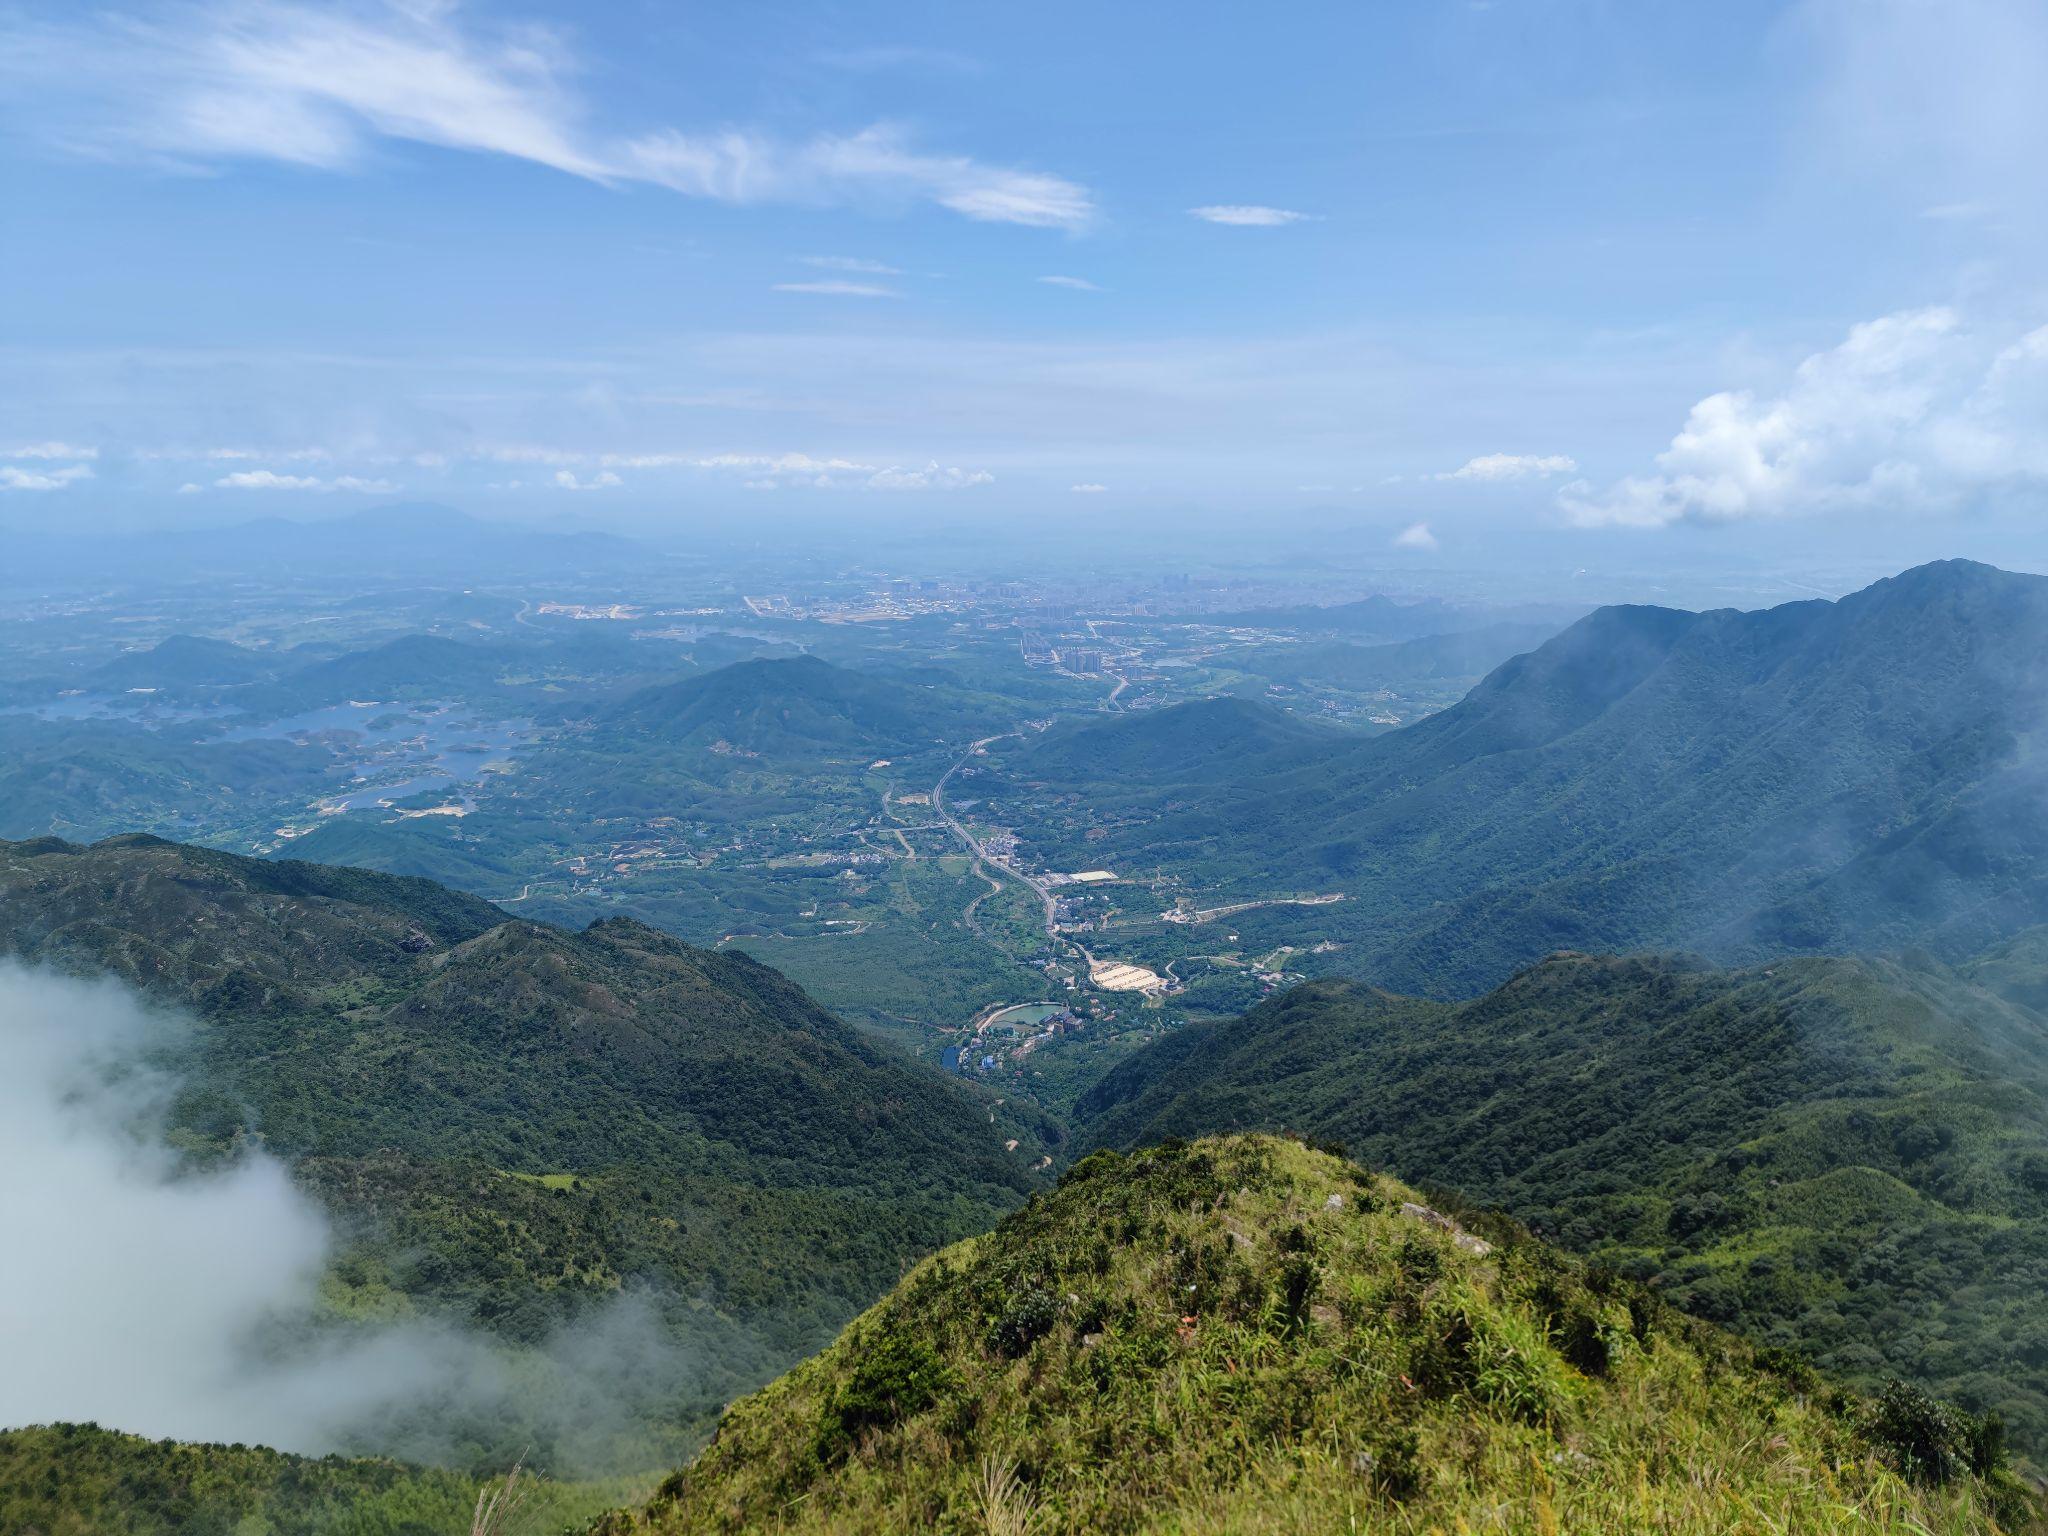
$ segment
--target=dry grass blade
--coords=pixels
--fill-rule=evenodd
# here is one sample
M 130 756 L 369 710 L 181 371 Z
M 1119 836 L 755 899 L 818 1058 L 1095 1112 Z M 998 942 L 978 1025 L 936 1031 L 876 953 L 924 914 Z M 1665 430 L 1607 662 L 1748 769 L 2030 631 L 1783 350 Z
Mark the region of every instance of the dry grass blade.
M 982 1461 L 980 1479 L 981 1519 L 986 1536 L 1031 1536 L 1038 1526 L 1038 1511 L 1031 1493 L 1020 1481 L 1014 1462 L 991 1454 Z
M 518 1511 L 525 1503 L 531 1490 L 520 1486 L 522 1463 L 516 1462 L 503 1480 L 493 1482 L 480 1489 L 473 1518 L 471 1536 L 506 1536 Z

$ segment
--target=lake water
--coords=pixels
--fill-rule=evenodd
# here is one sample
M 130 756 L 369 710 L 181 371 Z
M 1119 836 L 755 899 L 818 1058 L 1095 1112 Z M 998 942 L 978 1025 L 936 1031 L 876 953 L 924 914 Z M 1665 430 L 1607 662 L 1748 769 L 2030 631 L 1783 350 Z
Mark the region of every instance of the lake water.
M 478 779 L 486 770 L 508 761 L 534 733 L 530 721 L 483 719 L 455 705 L 400 705 L 378 702 L 358 702 L 322 707 L 272 721 L 236 724 L 221 734 L 221 741 L 341 739 L 343 755 L 353 759 L 354 781 L 339 794 L 323 797 L 321 805 L 328 813 L 364 809 L 416 795 L 438 793 Z

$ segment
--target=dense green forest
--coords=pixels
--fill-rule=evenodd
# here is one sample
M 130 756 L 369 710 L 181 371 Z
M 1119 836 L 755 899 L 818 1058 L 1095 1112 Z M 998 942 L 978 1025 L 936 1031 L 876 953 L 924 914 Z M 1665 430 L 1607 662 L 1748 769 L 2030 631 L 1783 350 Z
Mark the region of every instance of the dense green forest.
M 90 1425 L 58 1425 L 0 1430 L 0 1531 L 10 1536 L 389 1536 L 467 1536 L 486 1485 L 463 1474 L 381 1460 L 297 1457 L 254 1446 L 201 1445 L 151 1440 Z M 557 1529 L 597 1509 L 616 1489 L 562 1486 L 523 1476 L 512 1489 L 525 1532 Z
M 992 1232 L 930 1258 L 827 1350 L 727 1412 L 714 1443 L 640 1510 L 598 1522 L 599 1533 L 945 1531 L 1078 1533 L 1518 1530 L 1706 1534 L 1745 1530 L 1982 1533 L 2029 1523 L 2032 1501 L 2002 1469 L 1995 1430 L 1900 1387 L 1862 1403 L 1679 1314 L 1610 1270 L 1587 1269 L 1500 1221 L 1468 1233 L 1397 1182 L 1290 1141 L 1246 1136 L 1091 1157 Z
M 1109 1074 L 1078 1106 L 1084 1140 L 1128 1148 L 1171 1135 L 1281 1127 L 1338 1140 L 1371 1165 L 1496 1206 L 1698 1314 L 1816 1358 L 1831 1373 L 1873 1389 L 1894 1373 L 2005 1419 L 2030 1455 L 2048 1453 L 2048 1024 L 2009 994 L 2010 955 L 1956 971 L 1935 962 L 1796 959 L 1735 973 L 1675 959 L 1555 956 L 1471 1004 L 1443 1005 L 1334 981 L 1297 988 L 1232 1021 L 1189 1028 L 1141 1051 Z

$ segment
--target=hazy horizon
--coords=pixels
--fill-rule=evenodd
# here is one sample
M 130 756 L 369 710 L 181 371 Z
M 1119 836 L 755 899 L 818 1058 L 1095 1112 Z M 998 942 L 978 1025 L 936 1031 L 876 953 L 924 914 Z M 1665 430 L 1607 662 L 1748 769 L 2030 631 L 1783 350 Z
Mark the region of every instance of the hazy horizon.
M 2035 510 L 2048 468 L 2034 428 L 2048 361 L 2041 218 L 2022 180 L 2048 120 L 2033 85 L 2048 54 L 2048 17 L 2017 0 L 1797 0 L 1694 12 L 1582 5 L 1323 6 L 1177 28 L 1163 8 L 995 15 L 927 4 L 856 16 L 814 3 L 682 14 L 634 6 L 204 0 L 91 10 L 28 3 L 0 18 L 0 158 L 15 196 L 0 277 L 25 296 L 7 325 L 0 529 L 95 535 L 425 500 L 495 519 L 609 529 L 663 542 L 747 532 L 1042 546 L 1045 536 L 1187 541 L 1192 558 L 1264 558 L 1273 539 L 1397 579 L 1502 569 L 1563 584 L 1581 569 L 1637 586 L 1698 571 L 1784 575 L 1828 590 L 1937 555 L 2048 562 Z

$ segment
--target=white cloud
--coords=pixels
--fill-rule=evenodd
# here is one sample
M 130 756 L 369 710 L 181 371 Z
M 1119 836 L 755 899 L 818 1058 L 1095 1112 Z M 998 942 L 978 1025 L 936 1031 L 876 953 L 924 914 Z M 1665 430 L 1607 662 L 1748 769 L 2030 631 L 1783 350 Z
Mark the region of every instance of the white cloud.
M 216 488 L 241 490 L 296 491 L 323 493 L 338 491 L 371 494 L 392 494 L 401 488 L 392 481 L 381 479 L 371 479 L 348 475 L 325 479 L 319 477 L 282 474 L 266 469 L 232 472 L 213 481 Z
M 894 466 L 880 470 L 869 477 L 867 483 L 871 488 L 895 490 L 956 489 L 993 483 L 995 477 L 987 471 L 965 469 L 955 466 L 942 467 L 934 460 L 921 469 L 908 470 Z
M 1438 479 L 1492 482 L 1511 481 L 1573 473 L 1577 468 L 1576 462 L 1566 455 L 1523 455 L 1496 453 L 1472 458 L 1457 469 L 1437 475 Z
M 75 148 L 203 167 L 235 159 L 263 159 L 331 170 L 358 167 L 380 139 L 516 158 L 598 182 L 641 181 L 720 201 L 822 203 L 885 199 L 933 202 L 973 220 L 1075 229 L 1095 212 L 1088 190 L 1062 177 L 917 150 L 895 127 L 883 125 L 791 143 L 737 128 L 696 135 L 665 128 L 617 142 L 592 133 L 563 81 L 576 65 L 562 39 L 543 28 L 466 30 L 446 0 L 394 0 L 346 10 L 275 1 L 201 0 L 154 20 L 114 19 L 83 11 L 75 22 L 0 31 L 0 52 L 17 99 L 26 99 L 52 136 Z
M 305 447 L 289 449 L 259 449 L 227 446 L 207 448 L 202 457 L 217 461 L 243 461 L 260 458 L 274 461 L 295 462 L 326 462 L 334 456 L 328 449 L 314 447 Z
M 799 294 L 867 298 L 896 298 L 901 296 L 896 290 L 883 286 L 843 280 L 819 280 L 817 281 L 780 283 L 773 285 L 774 291 Z
M 1953 308 L 1932 308 L 1894 314 L 1855 326 L 1838 346 L 1805 358 L 1779 393 L 1764 398 L 1748 391 L 1721 392 L 1700 400 L 1658 461 L 1656 474 L 1624 478 L 1602 493 L 1569 487 L 1559 495 L 1564 509 L 1578 523 L 1658 526 L 1681 520 L 1722 521 L 1850 510 L 1949 512 L 2048 481 L 2048 443 L 2039 426 L 2048 416 L 2048 325 L 2015 335 L 1973 327 Z
M 901 276 L 901 269 L 878 261 L 853 257 L 812 255 L 798 258 L 802 263 L 819 269 L 885 276 Z
M 735 469 L 785 475 L 793 474 L 808 475 L 843 473 L 873 473 L 877 465 L 837 457 L 821 458 L 805 453 L 786 453 L 776 455 L 725 453 L 686 461 L 697 467 L 712 469 Z
M 1243 227 L 1276 227 L 1311 220 L 1317 216 L 1296 211 L 1263 205 L 1206 205 L 1188 210 L 1193 217 L 1215 224 Z
M 177 495 L 189 495 L 198 494 L 203 491 L 203 487 L 196 482 L 186 482 L 177 487 Z
M 1045 275 L 1036 279 L 1039 283 L 1083 292 L 1102 292 L 1101 288 L 1090 280 L 1076 276 L 1062 275 Z
M 1106 492 L 1107 487 L 1101 483 L 1085 482 L 1070 485 L 1070 493 L 1094 495 Z
M 59 441 L 47 441 L 22 446 L 0 452 L 0 457 L 16 459 L 90 461 L 99 458 L 98 447 L 74 445 Z
M 78 481 L 93 478 L 93 471 L 85 465 L 73 465 L 47 470 L 27 470 L 11 465 L 0 465 L 0 491 L 54 491 L 63 489 Z
M 1405 550 L 1433 551 L 1438 548 L 1438 541 L 1427 523 L 1419 522 L 1407 527 L 1391 540 L 1392 547 Z
M 623 484 L 621 477 L 609 470 L 602 470 L 586 479 L 580 479 L 572 470 L 562 469 L 553 474 L 551 483 L 558 488 L 573 491 L 586 491 L 616 488 Z

